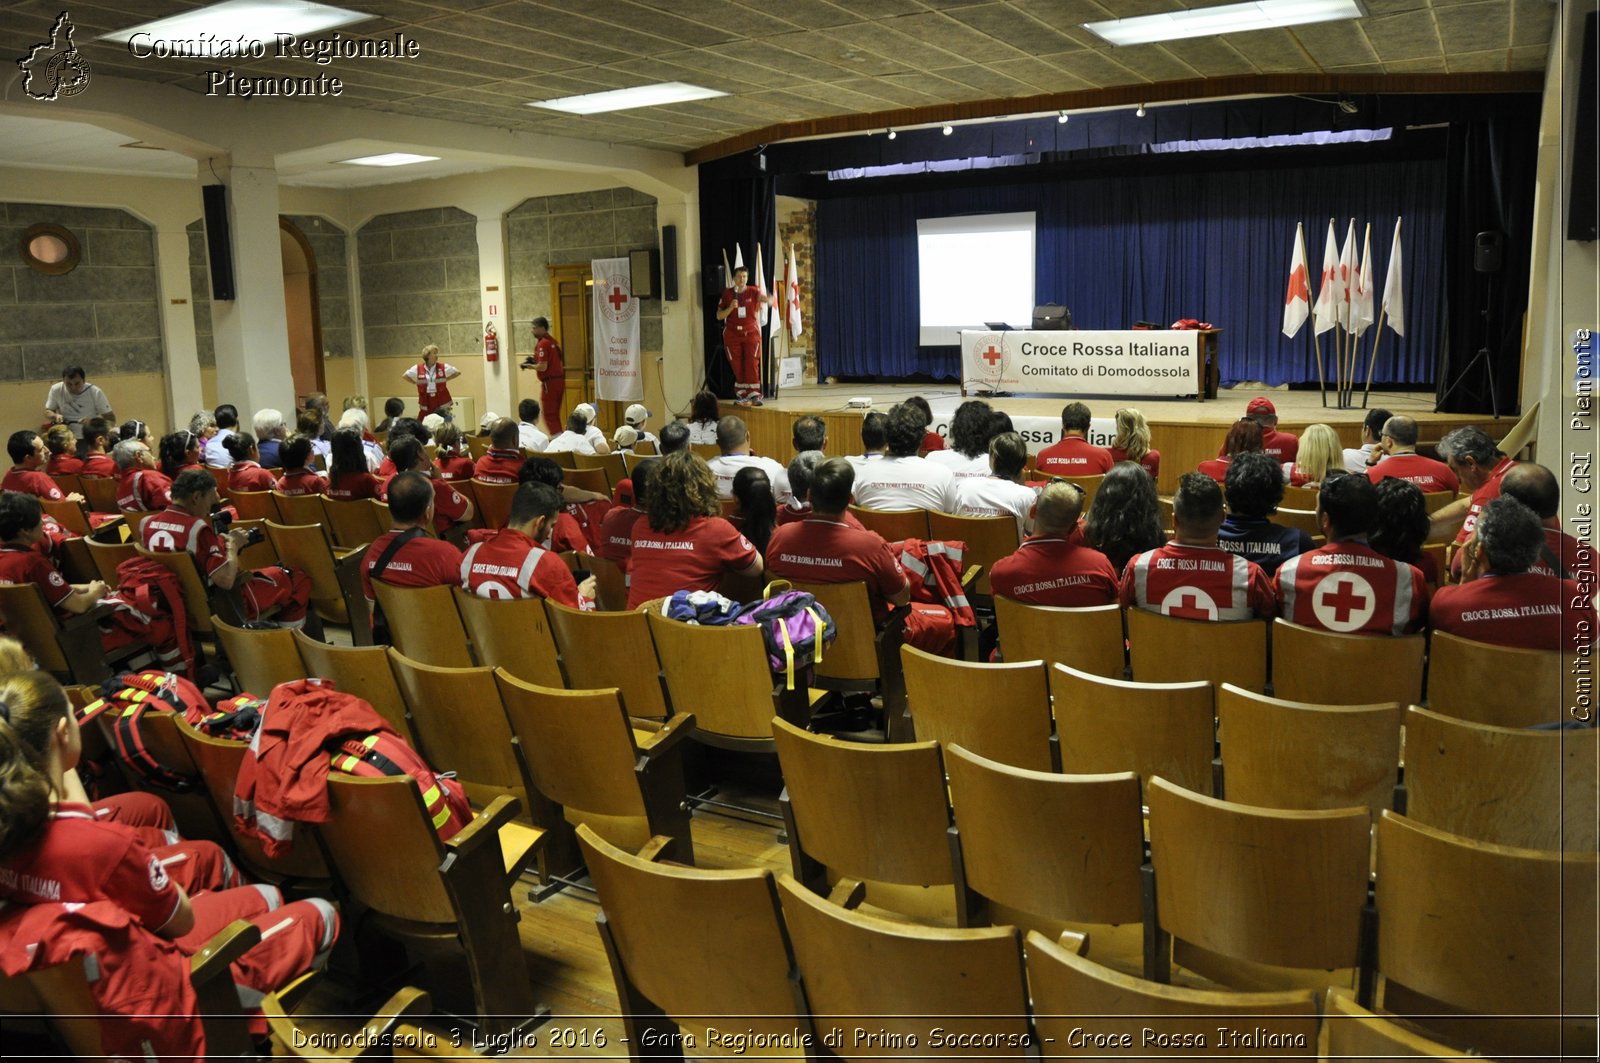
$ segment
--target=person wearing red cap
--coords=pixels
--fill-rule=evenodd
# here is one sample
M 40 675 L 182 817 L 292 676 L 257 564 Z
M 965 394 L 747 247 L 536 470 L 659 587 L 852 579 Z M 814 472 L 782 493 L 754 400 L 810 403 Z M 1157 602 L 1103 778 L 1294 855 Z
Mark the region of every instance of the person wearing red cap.
M 1278 418 L 1275 407 L 1270 399 L 1258 396 L 1249 402 L 1244 418 L 1261 424 L 1263 433 L 1263 451 L 1280 463 L 1292 463 L 1298 455 L 1299 439 L 1295 434 L 1277 431 Z M 1218 453 L 1219 458 L 1226 456 L 1226 445 Z

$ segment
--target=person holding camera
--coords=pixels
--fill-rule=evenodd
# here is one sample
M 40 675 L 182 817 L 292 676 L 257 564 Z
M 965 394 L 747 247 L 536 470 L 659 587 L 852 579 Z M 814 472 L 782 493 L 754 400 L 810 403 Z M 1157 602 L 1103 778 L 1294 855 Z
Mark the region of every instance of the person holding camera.
M 263 538 L 260 528 L 232 529 L 227 514 L 211 515 L 219 499 L 215 479 L 205 470 L 187 470 L 175 477 L 170 488 L 170 506 L 144 521 L 140 535 L 141 543 L 149 552 L 187 552 L 193 555 L 202 574 L 214 586 L 224 590 L 238 590 L 245 619 L 253 622 L 269 616 L 284 627 L 299 627 L 307 622 L 311 583 L 307 574 L 281 565 L 260 569 L 242 569 L 237 558 L 242 550 Z

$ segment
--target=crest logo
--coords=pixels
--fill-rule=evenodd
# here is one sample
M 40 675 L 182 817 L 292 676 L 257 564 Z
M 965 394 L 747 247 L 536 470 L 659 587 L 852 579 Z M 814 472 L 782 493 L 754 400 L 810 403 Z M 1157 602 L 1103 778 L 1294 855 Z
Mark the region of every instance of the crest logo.
M 607 318 L 617 323 L 625 322 L 639 313 L 639 303 L 632 298 L 630 279 L 620 272 L 609 277 L 595 276 L 595 294 L 596 304 L 602 314 Z
M 23 90 L 32 99 L 52 101 L 77 95 L 87 87 L 91 74 L 91 67 L 71 41 L 75 30 L 67 11 L 62 11 L 52 29 L 50 39 L 32 47 L 27 56 L 16 61 L 23 73 Z

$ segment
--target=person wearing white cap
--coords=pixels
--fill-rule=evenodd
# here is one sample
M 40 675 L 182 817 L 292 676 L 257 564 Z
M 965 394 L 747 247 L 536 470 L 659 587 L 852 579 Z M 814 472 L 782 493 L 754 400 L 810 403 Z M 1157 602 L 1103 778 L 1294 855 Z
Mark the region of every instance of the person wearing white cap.
M 622 453 L 632 453 L 632 449 L 640 437 L 639 432 L 631 426 L 624 424 L 614 431 L 611 442 L 613 452 Z
M 572 452 L 593 455 L 610 454 L 610 448 L 599 430 L 593 427 L 585 417 L 584 408 L 587 404 L 580 404 L 568 418 L 566 430 L 554 437 L 545 448 L 545 453 Z
M 592 403 L 584 402 L 575 407 L 573 412 L 582 416 L 586 426 L 584 433 L 587 440 L 598 449 L 594 452 L 603 454 L 607 452 L 606 440 L 602 430 L 595 425 L 598 415 L 597 409 Z
M 637 434 L 637 441 L 647 442 L 656 445 L 659 449 L 659 441 L 656 435 L 648 431 L 645 426 L 651 414 L 650 410 L 642 404 L 635 403 L 628 406 L 624 412 L 624 421 L 626 426 L 634 429 Z

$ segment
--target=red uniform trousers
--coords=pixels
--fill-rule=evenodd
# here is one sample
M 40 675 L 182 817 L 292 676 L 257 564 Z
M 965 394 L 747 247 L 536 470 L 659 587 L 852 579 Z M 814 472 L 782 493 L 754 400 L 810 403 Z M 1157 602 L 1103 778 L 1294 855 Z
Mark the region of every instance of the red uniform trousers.
M 735 383 L 735 399 L 741 401 L 759 398 L 761 393 L 760 374 L 761 336 L 757 331 L 724 331 L 723 339 L 731 365 Z
M 284 904 L 281 894 L 274 886 L 256 885 L 193 895 L 190 900 L 195 922 L 190 933 L 175 940 L 182 952 L 191 955 L 203 948 L 207 940 L 236 919 L 244 919 L 261 929 L 262 940 L 231 965 L 232 975 L 245 1008 L 257 1008 L 262 997 L 303 973 L 323 964 L 339 932 L 339 914 L 328 901 L 317 898 Z M 264 1031 L 264 1020 L 252 1021 L 252 1030 L 259 1023 Z
M 541 394 L 540 401 L 543 420 L 552 438 L 562 432 L 565 426 L 561 413 L 561 407 L 564 395 L 564 378 L 560 375 L 541 380 Z

